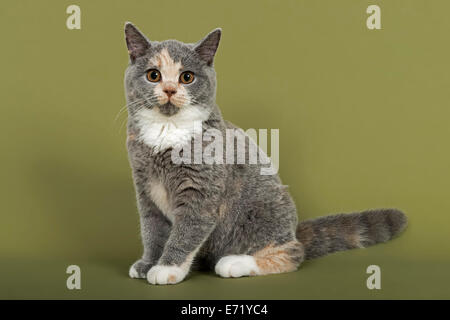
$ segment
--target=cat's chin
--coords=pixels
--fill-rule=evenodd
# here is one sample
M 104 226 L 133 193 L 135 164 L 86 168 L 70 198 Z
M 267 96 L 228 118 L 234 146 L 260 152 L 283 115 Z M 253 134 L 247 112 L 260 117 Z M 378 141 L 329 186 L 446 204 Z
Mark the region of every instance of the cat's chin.
M 167 104 L 159 105 L 158 108 L 159 112 L 164 115 L 166 116 L 170 116 L 174 115 L 179 112 L 180 108 L 176 106 L 170 102 L 165 103 Z

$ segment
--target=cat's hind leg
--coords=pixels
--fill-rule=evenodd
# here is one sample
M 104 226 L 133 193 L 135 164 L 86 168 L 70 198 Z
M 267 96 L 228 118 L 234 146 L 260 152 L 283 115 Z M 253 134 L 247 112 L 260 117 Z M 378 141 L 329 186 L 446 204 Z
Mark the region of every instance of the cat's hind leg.
M 251 276 L 259 274 L 259 268 L 254 257 L 251 255 L 231 255 L 225 256 L 220 259 L 215 266 L 215 272 L 222 277 L 234 277 Z
M 270 244 L 250 255 L 230 255 L 222 257 L 217 263 L 215 267 L 215 272 L 222 277 L 236 277 L 262 275 L 288 272 L 295 271 L 303 260 L 304 258 L 304 252 L 302 244 L 295 240 L 280 245 Z

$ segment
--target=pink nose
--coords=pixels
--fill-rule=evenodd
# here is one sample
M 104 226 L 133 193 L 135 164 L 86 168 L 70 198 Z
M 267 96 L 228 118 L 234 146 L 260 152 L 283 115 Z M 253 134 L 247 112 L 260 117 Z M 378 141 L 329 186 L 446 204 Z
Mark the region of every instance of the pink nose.
M 173 95 L 176 94 L 177 90 L 174 88 L 167 88 L 163 90 L 167 95 L 169 98 Z

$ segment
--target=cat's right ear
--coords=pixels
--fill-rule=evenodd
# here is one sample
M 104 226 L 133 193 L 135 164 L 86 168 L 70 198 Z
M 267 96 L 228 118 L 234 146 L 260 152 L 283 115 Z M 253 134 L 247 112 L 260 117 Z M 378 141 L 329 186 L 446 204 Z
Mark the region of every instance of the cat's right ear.
M 127 22 L 125 25 L 125 36 L 129 54 L 132 64 L 138 57 L 143 56 L 150 47 L 150 43 L 146 37 L 131 23 Z

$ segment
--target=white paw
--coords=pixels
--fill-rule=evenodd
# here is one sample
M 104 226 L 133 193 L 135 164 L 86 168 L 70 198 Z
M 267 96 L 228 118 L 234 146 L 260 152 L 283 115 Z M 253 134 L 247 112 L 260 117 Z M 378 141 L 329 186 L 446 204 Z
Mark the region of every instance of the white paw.
M 156 265 L 151 268 L 148 272 L 147 277 L 148 282 L 152 284 L 161 284 L 159 285 L 168 284 L 174 284 L 178 283 L 184 279 L 188 272 L 177 266 L 170 266 Z
M 132 265 L 129 270 L 129 276 L 132 278 L 142 278 L 137 271 L 134 266 L 135 265 Z
M 215 272 L 222 277 L 239 277 L 246 276 L 255 275 L 259 274 L 259 269 L 253 256 L 247 255 L 230 255 L 221 258 L 218 262 L 215 267 Z
M 129 276 L 132 278 L 145 279 L 147 273 L 151 266 L 151 264 L 150 263 L 145 261 L 141 259 L 137 261 L 130 267 L 129 272 Z

